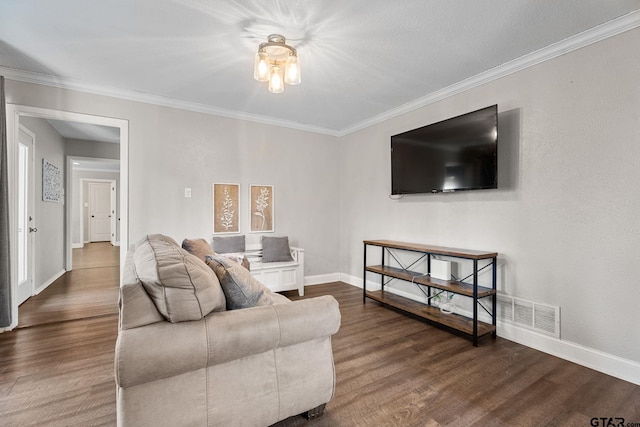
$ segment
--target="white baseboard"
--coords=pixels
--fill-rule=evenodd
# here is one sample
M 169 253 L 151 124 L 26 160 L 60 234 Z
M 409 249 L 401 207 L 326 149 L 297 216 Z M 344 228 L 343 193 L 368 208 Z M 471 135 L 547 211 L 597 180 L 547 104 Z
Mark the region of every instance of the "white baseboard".
M 116 241 L 113 245 L 113 246 L 118 247 L 120 246 L 120 241 Z
M 609 375 L 635 384 L 640 386 L 640 363 L 568 341 L 549 336 L 502 322 L 498 322 L 497 335 L 500 337 L 552 355 Z M 344 274 L 340 274 L 340 281 L 362 289 L 362 278 Z M 419 296 L 405 292 L 394 290 L 393 293 L 422 302 Z M 367 281 L 367 289 L 380 290 L 380 284 Z
M 35 295 L 37 295 L 47 288 L 49 286 L 56 280 L 66 273 L 66 271 L 65 270 L 61 270 L 35 290 Z
M 532 331 L 517 327 L 513 325 L 500 322 L 498 326 L 498 336 L 555 356 L 635 384 L 640 386 L 640 363 L 577 344 L 572 342 L 551 337 Z
M 306 286 L 313 285 L 322 284 L 340 281 L 340 273 L 334 273 L 330 274 L 310 276 L 304 276 L 304 285 Z

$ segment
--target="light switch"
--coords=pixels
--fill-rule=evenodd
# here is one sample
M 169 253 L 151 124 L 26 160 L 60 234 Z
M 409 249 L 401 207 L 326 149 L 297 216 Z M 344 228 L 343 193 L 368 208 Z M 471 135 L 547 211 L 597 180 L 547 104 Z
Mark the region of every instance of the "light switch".
M 184 197 L 187 198 L 191 198 L 191 188 L 185 188 L 184 191 Z

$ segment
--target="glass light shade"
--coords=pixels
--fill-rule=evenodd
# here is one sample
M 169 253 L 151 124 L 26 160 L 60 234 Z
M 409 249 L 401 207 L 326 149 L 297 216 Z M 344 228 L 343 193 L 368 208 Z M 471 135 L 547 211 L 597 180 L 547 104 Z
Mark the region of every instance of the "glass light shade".
M 265 82 L 269 80 L 269 67 L 267 55 L 265 52 L 258 52 L 255 59 L 254 74 L 254 79 L 258 81 Z
M 296 85 L 301 83 L 300 68 L 297 56 L 292 55 L 287 58 L 285 73 L 285 83 L 292 85 Z
M 282 93 L 284 90 L 284 80 L 283 71 L 278 65 L 274 65 L 271 69 L 271 74 L 270 76 L 268 90 L 272 93 Z

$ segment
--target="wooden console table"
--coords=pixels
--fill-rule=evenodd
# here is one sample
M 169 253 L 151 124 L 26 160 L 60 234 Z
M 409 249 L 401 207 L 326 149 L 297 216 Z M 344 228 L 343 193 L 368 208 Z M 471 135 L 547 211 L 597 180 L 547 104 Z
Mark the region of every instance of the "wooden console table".
M 385 240 L 364 240 L 363 304 L 369 298 L 386 305 L 414 315 L 437 325 L 457 331 L 471 338 L 474 346 L 478 346 L 478 338 L 489 334 L 496 337 L 496 281 L 497 253 L 416 244 Z M 442 256 L 467 260 L 473 263 L 472 275 L 460 280 L 441 280 L 430 277 L 432 256 Z M 446 314 L 430 303 L 433 297 L 445 291 L 473 299 L 473 316 L 469 317 L 454 313 Z M 385 291 L 385 287 L 393 278 L 413 283 L 420 288 L 427 297 L 427 303 L 425 304 Z M 409 270 L 417 261 L 407 267 L 389 266 L 389 256 L 398 259 L 392 254 L 394 250 L 414 252 L 418 254 L 420 259 L 426 258 L 427 268 L 426 274 Z M 367 246 L 381 247 L 382 252 L 381 265 L 367 265 Z M 366 272 L 379 274 L 381 278 L 381 291 L 368 291 L 366 287 Z M 491 268 L 492 280 L 491 287 L 478 286 L 478 273 L 487 268 Z M 488 323 L 478 320 L 478 307 L 482 308 L 491 316 L 492 322 Z M 491 311 L 480 302 L 487 298 L 491 299 Z M 487 264 L 479 268 L 479 261 L 488 260 Z M 471 283 L 467 282 L 468 277 L 472 279 Z

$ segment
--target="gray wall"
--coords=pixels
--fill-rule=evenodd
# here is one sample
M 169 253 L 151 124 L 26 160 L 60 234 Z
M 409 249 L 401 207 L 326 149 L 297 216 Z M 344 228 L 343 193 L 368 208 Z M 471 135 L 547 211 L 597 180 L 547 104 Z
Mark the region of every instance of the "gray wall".
M 210 240 L 213 226 L 212 187 L 213 182 L 241 184 L 240 229 L 245 234 L 248 229 L 248 185 L 253 184 L 274 184 L 275 204 L 275 235 L 289 235 L 292 243 L 305 249 L 305 276 L 336 272 L 339 260 L 336 248 L 338 244 L 338 178 L 337 141 L 332 137 L 278 127 L 160 107 L 137 104 L 130 117 L 130 174 L 129 195 L 131 244 L 146 233 L 161 232 L 177 239 L 203 237 Z M 247 234 L 247 241 L 259 241 L 260 234 Z M 192 188 L 192 198 L 184 198 L 184 188 Z
M 500 252 L 499 290 L 510 295 L 561 307 L 561 336 L 563 340 L 640 362 L 640 335 L 637 328 L 640 291 L 636 270 L 640 235 L 638 216 L 640 209 L 640 93 L 638 89 L 640 29 L 636 29 L 355 133 L 341 139 L 340 150 L 341 258 L 340 271 L 354 278 L 362 279 L 362 239 L 387 239 Z M 497 103 L 499 108 L 499 189 L 445 194 L 409 196 L 397 201 L 390 200 L 390 135 Z
M 291 243 L 305 248 L 305 276 L 337 273 L 339 262 L 339 233 L 338 140 L 334 137 L 280 127 L 197 113 L 85 93 L 8 80 L 6 84 L 7 102 L 22 105 L 125 119 L 129 121 L 129 243 L 134 243 L 147 233 L 164 233 L 178 240 L 200 237 L 212 240 L 212 183 L 217 182 L 232 182 L 241 184 L 241 231 L 246 232 L 248 228 L 248 184 L 271 184 L 275 190 L 275 235 L 290 235 Z M 260 234 L 247 234 L 247 241 L 259 241 Z M 184 187 L 192 188 L 192 198 L 184 198 Z
M 42 200 L 42 164 L 44 159 L 60 168 L 62 186 L 65 182 L 64 140 L 58 133 L 46 120 L 32 117 L 20 117 L 20 123 L 35 134 L 34 164 L 35 172 L 34 223 L 38 230 L 34 237 L 35 255 L 35 264 L 34 281 L 36 289 L 64 272 L 64 252 L 65 244 L 64 203 L 60 202 L 46 202 Z

